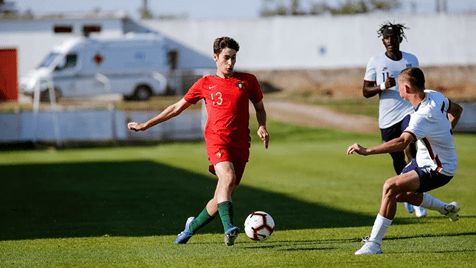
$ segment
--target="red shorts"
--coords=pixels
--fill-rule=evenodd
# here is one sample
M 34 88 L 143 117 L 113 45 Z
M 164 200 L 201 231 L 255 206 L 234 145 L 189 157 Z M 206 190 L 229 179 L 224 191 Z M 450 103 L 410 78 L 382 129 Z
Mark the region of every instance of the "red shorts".
M 221 162 L 227 161 L 232 163 L 234 167 L 235 171 L 236 181 L 236 185 L 240 185 L 239 184 L 243 175 L 246 164 L 249 158 L 249 148 L 229 148 L 222 146 L 211 146 L 207 148 L 208 158 L 211 164 L 209 167 L 209 171 L 216 176 L 215 170 L 213 166 Z

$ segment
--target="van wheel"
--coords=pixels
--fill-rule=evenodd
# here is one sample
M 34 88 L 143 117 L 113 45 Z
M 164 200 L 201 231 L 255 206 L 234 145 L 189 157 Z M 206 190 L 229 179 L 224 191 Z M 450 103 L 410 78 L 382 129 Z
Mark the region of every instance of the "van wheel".
M 43 102 L 51 102 L 50 97 L 50 93 L 48 89 L 47 90 L 41 91 L 40 94 L 40 101 Z M 62 95 L 60 90 L 56 88 L 54 88 L 54 91 L 55 101 L 58 102 Z
M 141 101 L 149 100 L 152 95 L 152 93 L 151 89 L 146 86 L 138 86 L 135 90 L 134 92 L 133 99 Z

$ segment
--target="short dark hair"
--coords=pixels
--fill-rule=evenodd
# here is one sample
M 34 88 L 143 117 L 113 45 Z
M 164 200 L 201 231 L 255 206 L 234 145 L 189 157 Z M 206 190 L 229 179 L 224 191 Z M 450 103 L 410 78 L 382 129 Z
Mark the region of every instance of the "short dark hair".
M 377 32 L 378 33 L 378 37 L 381 37 L 389 34 L 390 33 L 395 34 L 399 36 L 402 41 L 404 37 L 406 40 L 405 32 L 404 34 L 404 29 L 410 29 L 407 27 L 403 25 L 405 24 L 394 24 L 390 22 L 387 21 L 386 23 L 382 24 Z
M 405 69 L 400 72 L 399 77 L 402 76 L 402 78 L 407 80 L 412 87 L 422 92 L 425 88 L 425 77 L 423 72 L 420 68 L 416 67 L 411 67 Z
M 233 38 L 227 37 L 221 37 L 216 39 L 215 40 L 213 46 L 214 54 L 220 54 L 223 49 L 227 48 L 234 49 L 237 53 L 239 50 L 239 45 Z

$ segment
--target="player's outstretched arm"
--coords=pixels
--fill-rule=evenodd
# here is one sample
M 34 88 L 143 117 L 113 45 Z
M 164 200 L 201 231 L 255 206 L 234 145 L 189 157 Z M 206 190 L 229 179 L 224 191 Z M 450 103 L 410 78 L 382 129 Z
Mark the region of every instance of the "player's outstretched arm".
M 177 102 L 176 103 L 169 106 L 158 115 L 145 123 L 141 123 L 133 122 L 128 123 L 128 127 L 130 130 L 139 131 L 143 131 L 158 124 L 168 120 L 180 114 L 180 113 L 191 105 L 192 104 L 188 102 L 183 98 Z
M 266 126 L 266 122 L 267 118 L 266 113 L 264 106 L 263 101 L 261 101 L 253 105 L 255 106 L 257 120 L 259 125 L 257 133 L 259 137 L 263 140 L 264 144 L 264 146 L 267 150 L 268 147 L 269 141 L 269 134 L 267 131 Z
M 354 152 L 361 155 L 366 155 L 377 154 L 390 153 L 394 152 L 403 151 L 408 145 L 414 139 L 412 135 L 406 132 L 405 132 L 399 137 L 391 140 L 385 143 L 375 146 L 367 148 L 363 147 L 356 143 L 348 147 L 347 154 L 353 154 Z

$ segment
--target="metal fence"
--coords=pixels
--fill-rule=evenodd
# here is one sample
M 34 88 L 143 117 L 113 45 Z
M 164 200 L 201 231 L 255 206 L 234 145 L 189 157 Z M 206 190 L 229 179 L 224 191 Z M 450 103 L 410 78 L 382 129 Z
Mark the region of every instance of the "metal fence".
M 179 116 L 143 132 L 135 132 L 127 129 L 127 123 L 131 121 L 144 122 L 157 115 L 157 112 L 144 112 L 138 111 L 132 112 L 128 112 L 116 110 L 83 110 L 81 111 L 46 111 L 11 113 L 0 113 L 0 120 L 1 124 L 0 131 L 0 142 L 10 142 L 43 141 L 54 142 L 60 146 L 66 141 L 128 141 L 151 140 L 196 140 L 203 139 L 202 120 L 202 111 L 198 110 L 185 111 Z

